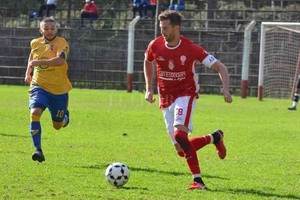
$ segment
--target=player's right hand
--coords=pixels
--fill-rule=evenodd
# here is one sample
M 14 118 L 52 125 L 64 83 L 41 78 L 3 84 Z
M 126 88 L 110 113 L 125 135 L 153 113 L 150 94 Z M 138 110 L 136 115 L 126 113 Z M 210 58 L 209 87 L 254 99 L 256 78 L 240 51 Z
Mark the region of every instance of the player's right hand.
M 153 103 L 154 103 L 156 99 L 155 99 L 153 95 L 153 91 L 151 90 L 147 90 L 145 93 L 145 98 L 148 102 Z
M 33 78 L 29 75 L 26 75 L 24 81 L 25 83 L 30 84 L 32 79 Z

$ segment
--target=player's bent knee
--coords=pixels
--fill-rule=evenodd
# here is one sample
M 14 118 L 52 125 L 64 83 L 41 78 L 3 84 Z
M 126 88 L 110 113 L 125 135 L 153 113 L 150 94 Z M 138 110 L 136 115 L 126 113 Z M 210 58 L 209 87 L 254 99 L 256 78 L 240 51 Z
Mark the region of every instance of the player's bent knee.
M 58 130 L 62 128 L 63 124 L 63 122 L 58 122 L 52 121 L 54 129 Z
M 30 114 L 33 116 L 41 116 L 43 111 L 41 108 L 35 107 L 37 108 L 31 108 Z

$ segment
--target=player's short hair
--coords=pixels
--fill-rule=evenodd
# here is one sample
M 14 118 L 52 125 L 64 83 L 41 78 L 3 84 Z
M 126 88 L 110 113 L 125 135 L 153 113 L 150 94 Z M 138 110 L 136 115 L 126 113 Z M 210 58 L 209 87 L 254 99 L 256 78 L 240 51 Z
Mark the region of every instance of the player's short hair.
M 52 17 L 46 17 L 42 19 L 40 23 L 40 24 L 48 22 L 53 22 L 56 26 L 56 22 L 54 18 Z
M 182 15 L 178 12 L 173 10 L 167 10 L 163 11 L 158 17 L 159 21 L 170 20 L 170 23 L 172 26 L 179 25 L 180 27 L 182 19 Z

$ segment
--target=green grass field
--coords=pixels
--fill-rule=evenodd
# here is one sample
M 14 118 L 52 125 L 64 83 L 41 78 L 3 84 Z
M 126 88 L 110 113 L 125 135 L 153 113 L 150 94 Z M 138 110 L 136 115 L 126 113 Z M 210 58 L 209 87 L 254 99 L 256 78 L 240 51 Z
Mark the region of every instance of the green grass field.
M 49 112 L 45 112 L 41 120 L 43 130 L 42 141 L 46 162 L 40 164 L 31 160 L 31 155 L 34 150 L 29 132 L 29 119 L 27 87 L 15 86 L 0 86 L 0 117 L 1 121 L 0 132 L 0 198 L 13 200 L 18 199 L 128 199 L 154 200 L 183 199 L 193 200 L 198 199 L 214 199 L 218 200 L 229 199 L 300 199 L 300 111 L 288 111 L 287 107 L 291 105 L 291 100 L 281 100 L 267 99 L 263 101 L 259 101 L 255 98 L 242 99 L 236 95 L 232 104 L 226 104 L 221 96 L 201 95 L 193 118 L 194 126 L 194 133 L 190 136 L 203 135 L 219 128 L 225 131 L 225 141 L 228 151 L 226 159 L 221 161 L 216 154 L 214 146 L 210 144 L 198 152 L 203 178 L 210 191 L 189 191 L 185 189 L 190 183 L 192 179 L 184 159 L 178 157 L 169 139 L 165 129 L 161 112 L 158 108 L 158 104 L 149 104 L 144 99 L 144 94 L 135 92 L 74 89 L 70 92 L 70 103 L 69 107 L 71 122 L 67 128 L 57 131 L 52 128 Z M 123 162 L 129 166 L 131 175 L 129 182 L 123 188 L 117 189 L 108 184 L 103 176 L 107 165 L 116 161 Z

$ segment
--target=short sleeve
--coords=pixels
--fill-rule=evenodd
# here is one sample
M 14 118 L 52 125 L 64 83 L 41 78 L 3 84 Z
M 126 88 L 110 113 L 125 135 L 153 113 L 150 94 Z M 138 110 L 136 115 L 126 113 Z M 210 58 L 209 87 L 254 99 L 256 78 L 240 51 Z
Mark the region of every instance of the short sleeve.
M 66 40 L 62 38 L 62 41 L 61 41 L 59 46 L 57 50 L 57 55 L 60 55 L 62 52 L 63 54 L 64 52 L 66 59 L 69 53 L 69 46 Z
M 154 61 L 153 46 L 154 41 L 151 41 L 148 46 L 147 50 L 145 52 L 145 60 L 147 60 L 149 62 L 153 62 Z

